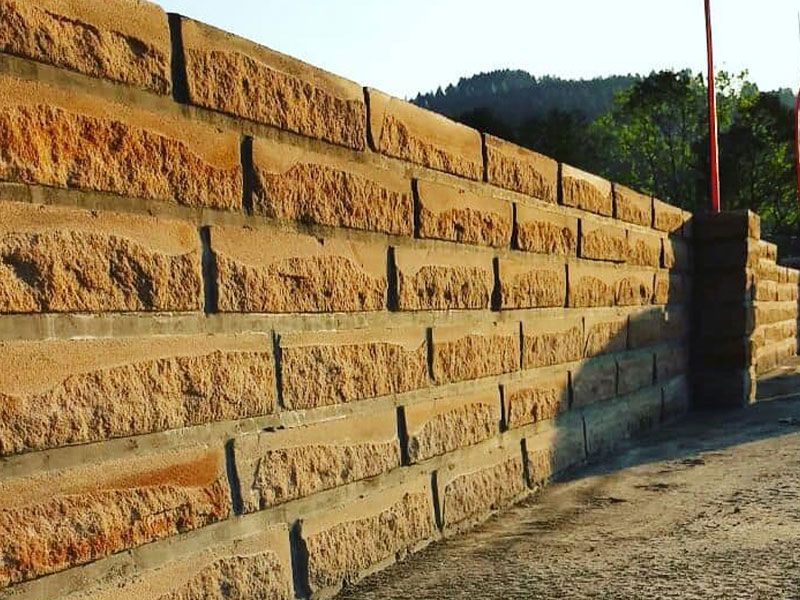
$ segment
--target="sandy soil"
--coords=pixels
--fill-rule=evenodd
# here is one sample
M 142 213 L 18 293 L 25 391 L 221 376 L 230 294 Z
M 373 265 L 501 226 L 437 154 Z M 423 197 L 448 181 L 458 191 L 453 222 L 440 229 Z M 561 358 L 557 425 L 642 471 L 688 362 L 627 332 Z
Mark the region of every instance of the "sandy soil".
M 634 447 L 623 448 L 612 461 L 585 469 L 487 522 L 473 532 L 441 542 L 346 591 L 341 596 L 350 599 L 506 599 L 553 598 L 800 599 L 800 399 L 760 403 L 749 409 L 723 414 L 697 415 L 661 431 Z

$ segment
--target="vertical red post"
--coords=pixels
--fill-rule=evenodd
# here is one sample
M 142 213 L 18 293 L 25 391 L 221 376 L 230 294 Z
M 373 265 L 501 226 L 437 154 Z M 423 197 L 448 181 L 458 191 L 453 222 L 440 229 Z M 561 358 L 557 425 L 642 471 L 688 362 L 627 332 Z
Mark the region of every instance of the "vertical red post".
M 795 123 L 795 157 L 796 163 L 797 185 L 797 192 L 798 202 L 800 202 L 800 91 L 798 91 L 795 106 L 794 125 Z
M 720 212 L 719 164 L 718 141 L 717 114 L 715 80 L 713 52 L 712 30 L 710 0 L 705 0 L 706 31 L 707 43 L 708 75 L 708 111 L 709 133 L 709 156 L 712 212 L 716 213 Z

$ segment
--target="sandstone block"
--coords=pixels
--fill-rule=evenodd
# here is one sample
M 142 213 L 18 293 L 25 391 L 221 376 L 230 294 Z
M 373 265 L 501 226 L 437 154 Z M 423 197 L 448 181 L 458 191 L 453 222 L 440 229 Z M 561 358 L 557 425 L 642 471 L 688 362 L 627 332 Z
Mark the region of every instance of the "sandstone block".
M 254 213 L 276 219 L 316 223 L 337 227 L 343 227 L 402 235 L 413 235 L 413 204 L 410 181 L 397 173 L 374 166 L 350 160 L 345 160 L 335 155 L 265 139 L 256 139 L 253 143 L 253 160 L 255 172 L 253 205 Z
M 569 288 L 568 307 L 621 306 L 646 305 L 652 302 L 654 290 L 654 273 L 647 271 L 625 267 L 590 263 L 581 261 L 569 264 L 568 269 Z
M 758 278 L 775 282 L 779 282 L 781 277 L 780 272 L 780 268 L 774 261 L 763 258 L 759 258 L 755 271 Z
M 798 299 L 798 284 L 788 283 L 790 284 L 779 284 L 776 288 L 776 300 L 780 302 L 795 301 Z
M 344 583 L 354 582 L 372 567 L 394 561 L 395 556 L 423 545 L 435 535 L 434 511 L 429 477 L 420 477 L 405 486 L 381 490 L 334 510 L 325 510 L 308 517 L 302 521 L 302 536 L 308 557 L 308 581 L 312 592 L 334 589 Z
M 199 241 L 195 228 L 180 222 L 143 216 L 94 212 L 21 203 L 0 202 L 0 313 L 124 311 L 188 311 L 201 309 L 201 289 Z
M 541 485 L 554 476 L 585 461 L 586 457 L 582 417 L 579 412 L 562 414 L 555 419 L 551 427 L 539 429 L 533 434 L 524 439 L 524 456 L 527 468 L 528 484 L 532 487 Z
M 691 404 L 691 392 L 687 376 L 680 376 L 670 381 L 662 387 L 662 421 L 670 421 L 687 413 Z
M 668 314 L 663 308 L 653 308 L 631 315 L 629 321 L 629 333 L 628 342 L 629 348 L 634 349 L 641 348 L 659 343 L 665 336 L 668 320 Z
M 558 166 L 556 161 L 538 153 L 521 147 L 496 137 L 486 134 L 485 139 L 487 180 L 491 184 L 525 194 L 553 204 L 557 203 L 557 188 Z
M 687 348 L 679 346 L 658 350 L 656 353 L 656 373 L 657 381 L 662 382 L 666 381 L 676 376 L 688 373 L 689 369 L 689 353 Z
M 500 305 L 502 309 L 540 308 L 549 307 L 565 307 L 567 292 L 567 275 L 564 263 L 546 258 L 527 258 L 500 258 L 498 263 L 500 286 Z
M 618 306 L 633 306 L 648 305 L 652 303 L 654 298 L 655 275 L 652 271 L 628 269 L 621 273 L 615 284 L 615 304 Z
M 797 318 L 797 304 L 793 302 L 787 303 L 776 303 L 757 304 L 753 309 L 751 314 L 748 312 L 744 317 L 751 317 L 743 323 L 743 328 L 738 330 L 746 334 L 752 331 L 752 327 L 759 327 L 763 325 L 785 321 Z M 734 323 L 737 321 L 729 321 Z
M 742 304 L 751 299 L 754 277 L 754 272 L 740 268 L 727 271 L 713 272 L 704 272 L 701 277 L 696 277 L 694 283 L 697 287 L 699 296 L 704 304 L 718 302 L 722 297 L 733 303 Z
M 697 268 L 704 270 L 714 270 L 736 268 L 745 268 L 754 269 L 759 266 L 760 259 L 756 241 L 751 239 L 744 239 L 740 240 L 729 240 L 706 242 L 697 245 L 697 251 L 695 257 Z
M 475 180 L 481 180 L 483 173 L 482 143 L 479 132 L 449 119 L 373 89 L 367 89 L 370 108 L 369 127 L 371 142 L 375 150 L 386 155 Z
M 654 428 L 660 423 L 661 415 L 661 388 L 649 388 L 632 396 L 599 406 L 594 407 L 584 413 L 586 428 L 587 454 L 593 457 L 608 453 L 626 439 Z
M 166 15 L 161 8 L 151 3 L 132 0 L 115 0 L 100 5 L 92 3 L 62 2 L 55 0 L 1 0 L 0 5 L 0 51 L 83 73 L 92 76 L 121 82 L 165 95 L 171 92 L 170 71 L 170 38 Z
M 264 313 L 377 311 L 385 308 L 387 290 L 386 249 L 382 244 L 355 242 L 338 239 L 318 239 L 309 235 L 227 226 L 213 226 L 211 230 L 211 247 L 214 254 L 218 295 L 218 307 L 221 312 L 260 312 Z
M 492 389 L 464 396 L 447 398 L 439 398 L 427 403 L 418 403 L 404 407 L 408 439 L 408 458 L 414 464 L 427 459 L 478 443 L 499 434 L 501 417 L 499 396 L 497 386 Z
M 241 208 L 242 183 L 238 135 L 178 115 L 154 111 L 141 106 L 110 101 L 81 91 L 0 75 L 0 128 L 4 150 L 0 158 L 0 180 L 56 187 L 98 191 L 151 200 L 165 201 L 193 207 L 207 207 L 232 210 Z
M 494 281 L 491 256 L 487 254 L 468 253 L 456 251 L 409 248 L 396 248 L 395 255 L 397 274 L 398 307 L 402 310 L 484 309 L 489 307 Z
M 396 415 L 392 408 L 367 415 L 356 415 L 304 427 L 242 435 L 235 440 L 234 452 L 240 491 L 244 512 L 254 512 L 329 489 L 378 475 L 400 466 L 400 449 L 397 437 Z
M 580 256 L 584 258 L 615 262 L 625 262 L 629 253 L 628 249 L 627 232 L 625 228 L 584 218 L 581 222 L 580 233 Z
M 627 343 L 628 316 L 620 312 L 615 314 L 598 315 L 585 317 L 584 322 L 585 336 L 584 357 L 591 357 L 625 350 Z
M 448 240 L 464 243 L 496 247 L 508 246 L 510 242 L 512 221 L 512 205 L 505 201 L 486 195 L 480 195 L 461 188 L 425 180 L 417 180 L 417 189 L 419 200 L 419 236 L 423 238 Z
M 778 252 L 777 245 L 773 243 L 762 240 L 757 241 L 757 246 L 759 253 L 760 258 L 770 260 L 773 262 L 777 262 L 777 256 Z
M 573 407 L 583 407 L 615 397 L 617 393 L 617 363 L 613 357 L 588 360 L 572 371 Z
M 791 283 L 796 284 L 800 283 L 800 270 L 792 268 L 786 268 L 787 278 L 787 283 Z
M 655 235 L 643 233 L 633 230 L 628 230 L 628 250 L 627 261 L 631 264 L 649 267 L 659 268 L 661 265 L 662 239 Z
M 760 217 L 755 213 L 746 210 L 744 211 L 726 211 L 718 213 L 699 214 L 693 217 L 693 225 L 694 237 L 701 240 L 722 239 L 742 239 L 747 238 L 760 239 Z
M 425 341 L 425 331 L 421 328 L 402 329 L 374 329 L 327 332 L 307 332 L 282 335 L 280 339 L 282 396 L 284 405 L 291 410 L 306 409 L 405 392 L 424 387 L 428 384 L 427 351 Z
M 618 395 L 626 395 L 650 386 L 653 384 L 654 372 L 654 357 L 652 352 L 632 352 L 617 356 L 617 362 L 618 372 L 617 391 Z
M 642 225 L 648 227 L 652 226 L 652 197 L 642 194 L 618 184 L 613 184 L 615 213 L 616 218 L 626 222 Z
M 524 321 L 522 326 L 523 332 L 523 368 L 526 369 L 559 364 L 580 360 L 583 354 L 584 338 L 583 320 L 579 318 L 565 318 L 563 319 L 541 319 Z
M 681 209 L 656 199 L 653 199 L 653 228 L 662 231 L 678 235 L 682 235 L 682 229 L 685 218 L 684 213 Z
M 446 383 L 473 379 L 515 371 L 520 368 L 520 331 L 518 322 L 494 323 L 476 325 L 462 325 L 434 327 L 432 335 L 432 364 L 433 376 L 437 382 Z
M 142 434 L 225 420 L 241 419 L 270 413 L 275 410 L 274 383 L 270 335 L 242 335 L 188 336 L 72 340 L 33 342 L 0 342 L 0 363 L 7 366 L 0 374 L 0 455 Z
M 301 134 L 357 149 L 365 149 L 366 113 L 362 88 L 357 84 L 335 76 L 295 59 L 201 23 L 183 18 L 181 28 L 189 101 L 194 104 Z
M 531 377 L 503 385 L 507 428 L 511 429 L 534 423 L 551 420 L 568 409 L 569 383 L 568 371 L 562 371 L 554 374 Z
M 85 563 L 162 538 L 198 528 L 227 517 L 229 513 L 229 499 L 222 451 L 198 448 L 120 460 L 100 462 L 92 465 L 39 473 L 33 476 L 5 479 L 0 484 L 0 539 L 4 540 L 3 549 L 4 559 L 0 567 L 0 588 Z
M 765 280 L 757 280 L 753 289 L 753 299 L 757 301 L 778 301 L 778 284 L 773 281 Z
M 564 164 L 561 172 L 562 200 L 565 205 L 608 216 L 613 215 L 613 205 L 612 186 L 609 181 Z
M 575 256 L 577 252 L 578 228 L 578 218 L 570 216 L 517 204 L 516 209 L 516 215 L 514 244 L 517 249 L 525 251 L 546 254 L 568 255 Z
M 690 300 L 689 275 L 685 276 L 679 273 L 671 273 L 663 271 L 657 271 L 655 277 L 654 304 L 682 303 Z M 729 299 L 729 296 L 718 295 L 718 298 L 724 298 Z M 743 292 L 739 291 L 737 295 L 741 296 Z
M 669 269 L 680 271 L 686 271 L 690 270 L 692 261 L 689 243 L 685 240 L 672 238 L 663 238 L 663 267 Z

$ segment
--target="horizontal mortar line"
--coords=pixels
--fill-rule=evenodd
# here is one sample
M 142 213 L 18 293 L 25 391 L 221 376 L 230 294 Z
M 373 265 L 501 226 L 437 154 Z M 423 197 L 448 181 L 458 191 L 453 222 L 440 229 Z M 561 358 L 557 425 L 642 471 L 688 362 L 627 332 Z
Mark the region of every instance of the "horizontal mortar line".
M 458 186 L 478 194 L 484 194 L 528 206 L 577 217 L 589 216 L 609 224 L 621 224 L 637 231 L 654 233 L 664 236 L 668 234 L 653 228 L 623 221 L 615 218 L 545 201 L 487 183 L 475 181 L 377 153 L 368 148 L 360 151 L 291 132 L 286 130 L 194 105 L 177 103 L 169 96 L 163 96 L 121 83 L 89 76 L 25 58 L 0 53 L 0 72 L 64 87 L 76 88 L 85 93 L 97 95 L 106 100 L 129 103 L 146 109 L 160 111 L 190 119 L 194 117 L 209 125 L 220 127 L 246 135 L 260 137 L 301 147 L 317 152 L 331 154 L 350 161 L 362 163 L 399 173 L 409 178 L 419 178 Z

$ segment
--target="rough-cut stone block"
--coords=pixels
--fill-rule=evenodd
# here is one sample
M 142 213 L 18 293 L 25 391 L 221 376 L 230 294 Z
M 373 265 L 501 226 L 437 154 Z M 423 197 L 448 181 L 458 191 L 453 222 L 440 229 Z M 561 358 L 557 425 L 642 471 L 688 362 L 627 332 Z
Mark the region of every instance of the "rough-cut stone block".
M 691 254 L 689 242 L 681 239 L 667 238 L 663 238 L 663 267 L 669 269 L 681 271 L 687 271 L 691 269 Z
M 194 104 L 242 117 L 311 137 L 358 149 L 365 148 L 366 126 L 366 110 L 361 86 L 254 43 L 189 19 L 181 19 L 181 30 L 189 101 Z
M 670 381 L 662 387 L 662 421 L 670 421 L 687 413 L 691 404 L 691 392 L 687 376 L 680 376 Z
M 759 327 L 763 325 L 796 319 L 798 307 L 796 303 L 792 302 L 788 303 L 768 303 L 756 305 L 752 311 L 752 315 L 748 312 L 743 319 L 735 320 L 731 319 L 727 323 L 735 323 L 743 321 L 741 328 L 735 329 L 739 332 L 750 333 L 754 327 Z M 718 324 L 714 325 L 723 326 L 724 312 Z
M 663 382 L 674 377 L 688 372 L 689 368 L 689 356 L 688 349 L 681 346 L 662 349 L 656 352 L 656 373 L 657 381 Z
M 618 374 L 617 391 L 617 395 L 624 395 L 629 394 L 649 386 L 653 385 L 653 354 L 650 352 L 637 352 L 633 353 L 627 353 L 617 357 Z
M 618 184 L 614 184 L 614 194 L 615 216 L 620 220 L 649 227 L 652 225 L 652 198 Z
M 562 200 L 565 205 L 608 216 L 613 215 L 613 205 L 612 186 L 609 181 L 564 164 L 561 172 Z
M 625 313 L 588 316 L 584 319 L 585 336 L 584 357 L 591 357 L 625 350 L 627 343 L 627 330 L 628 318 Z
M 765 280 L 757 280 L 753 289 L 753 299 L 757 301 L 774 301 L 778 300 L 778 284 L 773 281 Z
M 797 284 L 779 284 L 776 288 L 776 300 L 780 302 L 792 301 L 798 299 L 798 288 Z
M 462 325 L 434 327 L 432 335 L 432 364 L 433 376 L 437 382 L 446 383 L 478 378 L 515 371 L 520 368 L 520 331 L 518 322 L 494 323 L 476 325 Z
M 464 243 L 496 247 L 508 246 L 510 242 L 512 219 L 512 207 L 511 203 L 484 194 L 480 195 L 461 188 L 426 180 L 417 180 L 417 189 L 419 201 L 419 226 L 418 233 L 421 238 L 449 240 Z
M 577 252 L 578 228 L 578 219 L 572 216 L 543 210 L 517 204 L 516 209 L 516 216 L 514 242 L 515 248 L 525 251 L 546 254 L 570 255 L 575 256 Z
M 186 336 L 28 342 L 0 342 L 0 361 L 5 367 L 0 373 L 0 455 L 141 434 L 224 420 L 243 419 L 275 411 L 274 384 L 270 335 L 247 335 Z
M 572 371 L 573 407 L 583 407 L 593 403 L 611 399 L 617 395 L 617 362 L 612 356 L 604 358 L 588 360 Z
M 557 307 L 562 307 L 566 304 L 567 288 L 567 277 L 565 263 L 547 258 L 533 257 L 523 258 L 500 258 L 498 264 L 500 287 L 500 308 L 505 309 L 511 309 Z
M 721 297 L 732 303 L 742 304 L 751 299 L 754 277 L 753 271 L 741 269 L 735 269 L 730 271 L 710 272 L 704 272 L 701 277 L 695 277 L 693 282 L 697 289 L 700 300 L 706 305 L 718 302 Z
M 387 472 L 401 464 L 395 412 L 392 408 L 380 412 L 351 416 L 304 427 L 243 435 L 235 440 L 234 453 L 240 494 L 245 512 L 259 511 L 286 502 Z
M 625 262 L 628 256 L 627 230 L 623 227 L 585 218 L 581 220 L 580 233 L 580 257 L 597 260 L 617 262 Z
M 0 5 L 0 51 L 51 64 L 93 76 L 117 81 L 146 89 L 161 94 L 169 94 L 171 90 L 170 75 L 170 39 L 166 14 L 155 4 L 134 0 L 114 0 L 100 4 L 89 2 L 66 2 L 55 0 L 1 0 Z
M 506 426 L 510 429 L 521 427 L 530 424 L 553 419 L 568 408 L 568 371 L 563 371 L 558 373 L 533 377 L 503 385 Z
M 395 250 L 395 260 L 397 272 L 397 281 L 398 307 L 403 310 L 484 309 L 489 307 L 494 281 L 491 256 L 487 254 L 440 250 L 432 250 L 402 247 Z
M 528 479 L 528 484 L 532 487 L 541 485 L 554 476 L 585 461 L 586 457 L 582 418 L 579 412 L 562 414 L 555 419 L 551 427 L 539 430 L 534 434 L 524 439 L 524 450 Z
M 639 232 L 631 229 L 628 233 L 628 250 L 627 261 L 631 264 L 656 268 L 661 267 L 662 240 L 656 235 Z
M 411 462 L 415 463 L 468 446 L 478 443 L 499 434 L 501 415 L 498 387 L 490 390 L 464 396 L 445 398 L 439 398 L 427 403 L 418 403 L 404 407 L 408 441 L 408 457 Z
M 652 271 L 628 269 L 620 273 L 619 277 L 615 283 L 615 304 L 618 306 L 632 306 L 647 305 L 653 303 L 654 295 L 655 275 Z
M 101 462 L 92 465 L 39 473 L 27 477 L 7 478 L 0 482 L 0 537 L 3 541 L 3 560 L 0 564 L 0 588 L 95 560 L 113 553 L 204 526 L 229 516 L 229 501 L 222 450 L 196 449 Z
M 756 374 L 755 369 L 743 368 L 704 370 L 694 378 L 692 389 L 693 394 L 692 401 L 700 407 L 740 407 L 750 404 L 755 400 L 756 386 Z
M 306 409 L 410 391 L 427 386 L 427 352 L 425 342 L 425 331 L 421 328 L 403 329 L 374 329 L 326 332 L 307 332 L 282 335 L 280 340 L 282 397 L 285 406 L 291 410 Z
M 800 283 L 800 270 L 792 268 L 786 268 L 787 278 L 787 283 L 791 283 L 796 284 Z
M 412 550 L 430 540 L 435 534 L 434 511 L 429 477 L 421 477 L 405 486 L 381 490 L 343 506 L 318 512 L 302 521 L 302 536 L 308 556 L 308 581 L 312 592 L 338 588 L 341 584 L 354 582 L 373 567 L 394 561 L 396 555 Z
M 742 239 L 747 238 L 760 239 L 760 217 L 755 213 L 745 210 L 743 211 L 726 211 L 719 213 L 711 213 L 699 214 L 693 217 L 693 234 L 696 239 L 706 240 L 717 239 Z
M 325 225 L 405 235 L 413 235 L 413 205 L 410 180 L 395 172 L 359 162 L 345 160 L 331 153 L 325 153 L 266 139 L 258 139 L 253 142 L 253 160 L 255 173 L 253 203 L 254 213 L 276 219 L 318 223 Z
M 386 248 L 382 244 L 355 242 L 338 239 L 318 239 L 307 235 L 229 226 L 213 226 L 211 230 L 211 248 L 215 258 L 218 308 L 221 312 L 262 312 L 267 313 L 376 311 L 385 308 L 387 291 Z
M 661 422 L 661 388 L 649 388 L 632 396 L 595 407 L 585 412 L 587 454 L 592 457 L 608 453 L 626 439 L 654 428 Z
M 582 318 L 565 318 L 563 319 L 546 319 L 528 320 L 523 323 L 523 368 L 527 369 L 564 363 L 580 360 L 583 355 L 583 347 L 584 331 Z
M 774 261 L 768 259 L 760 258 L 756 267 L 755 272 L 758 278 L 760 279 L 772 281 L 776 283 L 780 281 L 780 269 Z
M 557 203 L 557 185 L 558 167 L 557 162 L 545 156 L 490 135 L 485 135 L 487 181 L 492 184 L 528 195 L 550 203 Z
M 689 282 L 690 280 L 688 275 L 685 276 L 679 273 L 671 273 L 663 271 L 658 271 L 655 276 L 654 303 L 658 304 L 679 303 L 686 302 L 690 299 Z M 730 296 L 725 296 L 719 295 L 718 297 L 730 298 Z M 739 291 L 739 296 L 742 296 L 743 292 Z
M 140 106 L 111 101 L 80 91 L 0 75 L 0 128 L 3 151 L 0 155 L 0 180 L 57 187 L 99 191 L 144 199 L 166 201 L 188 206 L 236 209 L 241 207 L 242 184 L 238 135 L 172 113 L 156 112 Z
M 667 309 L 655 307 L 630 316 L 629 323 L 629 348 L 635 349 L 657 344 L 666 340 L 682 339 L 688 335 L 689 329 L 688 315 L 686 309 Z
M 653 227 L 658 230 L 678 235 L 682 235 L 682 228 L 685 218 L 684 211 L 679 208 L 656 199 L 653 199 Z
M 442 506 L 441 512 L 445 529 L 450 529 L 461 523 L 480 519 L 491 511 L 505 507 L 524 491 L 524 479 L 521 453 L 518 446 L 513 453 L 501 450 L 494 456 L 482 455 L 477 464 L 462 464 L 438 472 L 439 496 Z
M 479 132 L 433 112 L 421 108 L 373 89 L 367 89 L 370 104 L 369 125 L 371 142 L 375 150 L 386 155 L 475 180 L 481 180 L 483 173 L 482 141 Z
M 736 269 L 743 268 L 754 269 L 758 268 L 760 263 L 759 252 L 756 240 L 747 239 L 739 240 L 726 240 L 700 243 L 696 246 L 695 261 L 697 268 L 703 270 Z
M 653 296 L 654 276 L 653 272 L 622 267 L 584 262 L 575 262 L 568 265 L 569 290 L 568 307 L 621 306 L 643 305 L 652 303 Z
M 63 600 L 138 600 L 146 598 L 170 599 L 229 598 L 269 598 L 277 600 L 292 600 L 293 596 L 289 533 L 285 524 L 279 524 L 245 536 L 212 543 L 199 549 L 189 545 L 172 547 L 172 554 L 167 562 L 154 568 L 139 567 L 132 575 L 104 578 L 87 584 L 83 591 L 66 596 Z
M 0 313 L 112 311 L 188 311 L 201 309 L 201 289 L 199 242 L 196 230 L 187 224 L 144 216 L 94 212 L 21 203 L 0 202 Z

